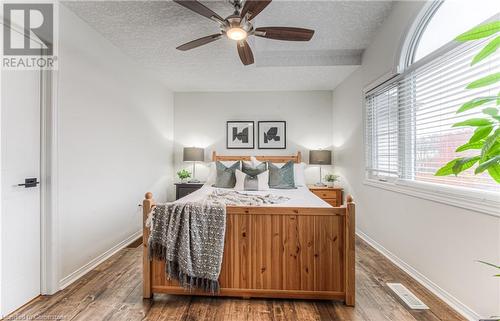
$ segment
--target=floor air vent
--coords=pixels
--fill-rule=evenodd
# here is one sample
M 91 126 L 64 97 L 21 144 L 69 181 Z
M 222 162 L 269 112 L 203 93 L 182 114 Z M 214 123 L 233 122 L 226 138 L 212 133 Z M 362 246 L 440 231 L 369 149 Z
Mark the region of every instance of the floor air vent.
M 424 303 L 409 290 L 403 285 L 400 283 L 387 283 L 387 286 L 397 295 L 412 309 L 430 309 Z

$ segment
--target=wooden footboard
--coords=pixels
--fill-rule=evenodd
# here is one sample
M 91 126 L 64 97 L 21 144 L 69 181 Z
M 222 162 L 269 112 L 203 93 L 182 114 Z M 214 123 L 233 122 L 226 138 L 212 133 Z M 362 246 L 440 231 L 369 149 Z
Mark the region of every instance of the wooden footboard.
M 348 195 L 346 205 L 342 207 L 322 208 L 268 207 L 243 207 L 233 206 L 227 207 L 227 223 L 223 261 L 219 279 L 221 287 L 220 296 L 313 299 L 326 299 L 343 300 L 348 305 L 353 306 L 355 301 L 355 246 L 354 242 L 355 216 L 355 205 Z M 157 260 L 149 261 L 147 253 L 147 242 L 150 231 L 144 226 L 143 244 L 144 248 L 144 298 L 151 298 L 154 293 L 184 294 L 191 295 L 210 295 L 199 291 L 190 292 L 178 286 L 177 282 L 166 279 L 164 263 Z M 145 221 L 154 204 L 152 193 L 147 193 L 143 205 L 143 217 Z

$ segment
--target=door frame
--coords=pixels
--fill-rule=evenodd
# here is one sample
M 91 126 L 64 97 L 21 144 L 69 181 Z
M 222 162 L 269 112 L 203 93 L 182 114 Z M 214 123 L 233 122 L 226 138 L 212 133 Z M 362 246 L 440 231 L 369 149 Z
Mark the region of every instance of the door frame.
M 40 290 L 42 295 L 48 295 L 53 294 L 60 290 L 59 284 L 60 276 L 59 224 L 58 207 L 58 136 L 59 120 L 56 100 L 57 94 L 57 71 L 52 71 L 42 70 L 41 75 L 41 124 L 40 147 L 41 152 L 40 159 L 40 193 L 41 206 L 40 204 L 41 237 L 40 241 L 41 259 L 40 265 L 41 279 Z

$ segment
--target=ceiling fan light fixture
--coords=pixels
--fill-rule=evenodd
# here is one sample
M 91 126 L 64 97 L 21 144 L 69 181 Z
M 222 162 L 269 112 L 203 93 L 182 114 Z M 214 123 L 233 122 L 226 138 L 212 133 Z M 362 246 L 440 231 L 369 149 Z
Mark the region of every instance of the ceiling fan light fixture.
M 246 31 L 240 27 L 232 27 L 226 31 L 226 34 L 228 38 L 233 40 L 238 41 L 246 39 L 248 35 L 247 31 Z

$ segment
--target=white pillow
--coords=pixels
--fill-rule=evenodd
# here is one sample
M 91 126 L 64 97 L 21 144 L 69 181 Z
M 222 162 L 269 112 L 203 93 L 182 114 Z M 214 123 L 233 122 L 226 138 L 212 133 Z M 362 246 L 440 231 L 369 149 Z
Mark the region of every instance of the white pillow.
M 251 160 L 252 166 L 255 167 L 264 162 L 262 162 L 258 160 L 257 160 L 255 156 L 251 156 L 250 158 Z
M 215 184 L 217 175 L 216 164 L 216 162 L 210 162 L 209 167 L 209 173 L 205 184 L 210 185 L 210 186 Z M 229 167 L 233 165 L 236 161 L 221 161 L 221 163 L 227 167 Z M 240 170 L 241 168 L 241 162 L 240 164 Z
M 306 164 L 303 162 L 296 164 L 295 162 L 294 167 L 294 174 L 295 186 L 306 186 L 305 177 L 305 173 L 304 175 Z
M 245 182 L 248 175 L 237 169 L 235 172 L 236 179 L 236 183 L 234 189 L 235 190 L 239 191 L 250 190 L 256 190 L 260 191 L 269 190 L 269 171 L 267 170 L 256 176 L 257 184 L 256 189 L 249 186 L 245 186 Z

